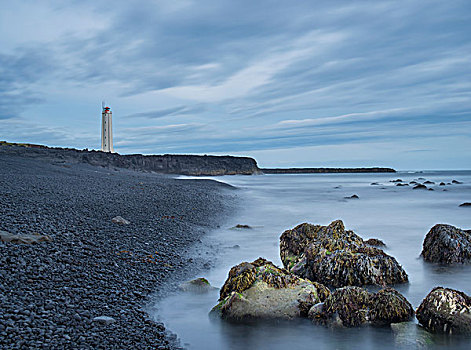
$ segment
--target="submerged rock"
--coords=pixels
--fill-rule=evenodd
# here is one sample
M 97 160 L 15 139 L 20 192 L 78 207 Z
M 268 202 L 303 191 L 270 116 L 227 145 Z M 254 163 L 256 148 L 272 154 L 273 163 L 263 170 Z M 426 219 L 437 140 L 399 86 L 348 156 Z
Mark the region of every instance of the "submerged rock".
M 367 325 L 382 326 L 394 323 L 408 321 L 411 319 L 414 313 L 412 306 L 400 293 L 393 289 L 389 288 L 383 289 L 376 293 L 372 293 L 362 288 L 349 286 L 337 289 L 329 296 L 323 304 L 314 305 L 309 312 L 308 316 L 315 323 L 330 326 L 334 326 L 355 327 Z
M 284 267 L 289 271 L 301 277 L 335 287 L 373 285 L 389 285 L 408 282 L 407 274 L 396 260 L 380 249 L 366 245 L 362 238 L 357 235 L 352 231 L 345 230 L 342 220 L 337 220 L 327 226 L 315 225 L 304 223 L 297 226 L 293 229 L 285 231 L 280 238 L 280 254 Z
M 421 254 L 425 261 L 448 264 L 461 263 L 471 263 L 471 230 L 463 230 L 447 224 L 437 224 L 430 229 L 425 238 L 423 244 L 423 249 Z
M 397 183 L 396 186 L 409 186 L 409 184 L 405 183 Z
M 369 240 L 364 241 L 364 243 L 371 246 L 380 247 L 385 247 L 386 245 L 382 240 L 374 238 L 367 239 Z
M 250 263 L 244 262 L 231 268 L 228 277 L 220 291 L 219 303 L 211 311 L 211 315 L 217 315 L 223 318 L 237 320 L 241 320 L 253 318 L 279 318 L 290 319 L 302 316 L 307 316 L 309 309 L 314 305 L 325 300 L 330 293 L 329 289 L 319 283 L 312 282 L 294 275 L 283 269 L 276 267 L 272 262 L 260 258 Z
M 452 184 L 462 184 L 462 182 L 456 180 L 452 180 Z
M 420 326 L 415 323 L 411 322 L 403 322 L 399 323 L 394 323 L 390 325 L 392 331 L 394 335 L 394 342 L 397 347 L 401 349 L 430 349 L 434 344 L 433 335 Z
M 419 189 L 427 189 L 427 186 L 426 186 L 422 184 L 418 184 L 413 187 L 414 190 Z
M 186 292 L 199 293 L 206 293 L 216 288 L 212 286 L 211 285 L 207 279 L 203 278 L 198 278 L 193 280 L 185 282 L 181 284 L 180 284 L 178 288 L 182 291 Z
M 26 244 L 32 244 L 51 241 L 51 237 L 47 235 L 33 234 L 26 234 L 18 235 L 3 231 L 0 230 L 0 241 L 7 242 L 7 243 Z
M 459 207 L 471 207 L 471 203 L 469 202 L 465 202 L 461 204 L 460 203 Z
M 393 180 L 388 181 L 394 183 L 403 182 L 403 180 L 401 179 L 396 179 L 394 180 Z
M 457 334 L 471 334 L 471 297 L 462 292 L 448 288 L 436 287 L 427 295 L 418 308 L 416 312 L 416 316 L 420 324 L 429 331 L 434 333 Z
M 435 182 L 427 180 L 427 181 L 424 182 L 424 184 L 435 184 Z

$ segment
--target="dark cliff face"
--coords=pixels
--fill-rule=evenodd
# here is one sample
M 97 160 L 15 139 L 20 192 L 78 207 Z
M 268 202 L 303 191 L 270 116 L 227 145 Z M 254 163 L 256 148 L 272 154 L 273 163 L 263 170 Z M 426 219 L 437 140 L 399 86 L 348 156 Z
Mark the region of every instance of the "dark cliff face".
M 44 146 L 34 145 L 20 145 L 0 143 L 0 153 L 25 156 L 60 162 L 81 162 L 99 166 L 123 168 L 144 171 L 150 171 L 168 174 L 197 175 L 235 175 L 237 174 L 248 175 L 259 173 L 259 169 L 255 160 L 247 157 L 221 156 L 177 155 L 143 155 L 139 154 L 127 155 L 122 155 L 115 153 L 107 153 L 99 151 L 94 151 L 58 148 L 49 148 Z

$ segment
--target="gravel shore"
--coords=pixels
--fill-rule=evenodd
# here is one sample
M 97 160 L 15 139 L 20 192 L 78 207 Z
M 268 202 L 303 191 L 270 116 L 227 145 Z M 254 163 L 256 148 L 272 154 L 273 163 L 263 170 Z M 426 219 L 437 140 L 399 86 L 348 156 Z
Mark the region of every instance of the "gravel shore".
M 56 165 L 40 160 L 0 154 L 0 229 L 14 234 L 48 234 L 52 240 L 31 245 L 0 242 L 0 348 L 11 349 L 170 349 L 178 347 L 175 336 L 170 335 L 162 324 L 154 323 L 144 310 L 150 296 L 161 293 L 174 281 L 184 278 L 192 272 L 209 267 L 209 253 L 192 258 L 189 253 L 205 232 L 217 226 L 227 214 L 235 194 L 226 186 L 210 180 L 180 180 L 160 175 L 90 166 L 85 164 Z M 130 225 L 120 225 L 112 222 L 112 218 L 119 215 L 130 221 Z

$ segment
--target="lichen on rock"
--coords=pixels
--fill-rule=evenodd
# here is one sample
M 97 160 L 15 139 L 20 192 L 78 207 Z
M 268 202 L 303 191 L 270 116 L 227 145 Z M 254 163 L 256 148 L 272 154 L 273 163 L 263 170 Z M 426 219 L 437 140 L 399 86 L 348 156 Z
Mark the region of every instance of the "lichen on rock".
M 335 287 L 373 285 L 389 285 L 408 282 L 407 274 L 394 258 L 390 256 L 380 249 L 366 245 L 362 238 L 352 231 L 346 230 L 342 221 L 338 219 L 327 226 L 314 225 L 306 223 L 301 224 L 290 230 L 285 231 L 280 238 L 280 254 L 284 267 L 289 271 L 301 277 L 305 278 Z

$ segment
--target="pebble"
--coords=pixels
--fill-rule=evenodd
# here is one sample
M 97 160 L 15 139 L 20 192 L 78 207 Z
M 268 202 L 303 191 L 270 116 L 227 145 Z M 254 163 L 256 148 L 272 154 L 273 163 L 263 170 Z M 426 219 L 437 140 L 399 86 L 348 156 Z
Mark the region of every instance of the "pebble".
M 50 236 L 53 240 L 32 245 L 4 243 L 0 244 L 0 260 L 2 283 L 0 287 L 0 300 L 2 307 L 0 314 L 0 349 L 20 348 L 18 334 L 29 348 L 59 348 L 168 349 L 179 348 L 178 339 L 170 338 L 164 325 L 147 321 L 142 302 L 151 293 L 158 295 L 174 280 L 187 280 L 189 275 L 202 268 L 209 259 L 195 259 L 185 253 L 192 246 L 201 242 L 203 232 L 215 227 L 224 215 L 230 213 L 231 202 L 217 183 L 175 180 L 167 176 L 122 170 L 109 175 L 108 169 L 84 164 L 73 164 L 68 168 L 51 164 L 51 159 L 39 159 L 23 156 L 4 152 L 4 146 L 0 149 L 0 229 L 15 234 L 32 234 L 36 232 Z M 118 213 L 130 221 L 131 225 L 116 225 L 109 219 Z M 102 324 L 92 320 L 99 316 L 114 316 L 117 321 Z M 155 220 L 168 215 L 177 215 L 184 220 Z M 134 190 L 140 181 L 146 184 L 143 191 Z M 148 253 L 154 254 L 151 263 L 146 260 Z

